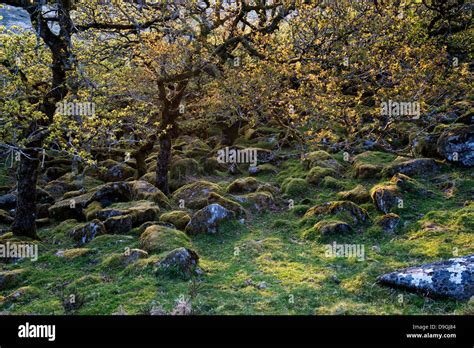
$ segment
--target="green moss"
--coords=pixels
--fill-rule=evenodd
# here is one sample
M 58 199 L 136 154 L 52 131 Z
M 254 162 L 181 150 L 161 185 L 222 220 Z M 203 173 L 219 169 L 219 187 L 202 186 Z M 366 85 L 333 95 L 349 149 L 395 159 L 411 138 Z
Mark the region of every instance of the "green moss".
M 321 182 L 321 186 L 324 187 L 337 190 L 339 189 L 343 189 L 345 187 L 345 183 L 339 180 L 334 178 L 331 176 L 327 176 L 323 178 Z
M 292 216 L 293 215 L 297 217 L 302 217 L 307 211 L 310 207 L 311 206 L 302 204 L 300 205 L 295 205 L 293 209 L 291 209 Z
M 94 201 L 88 205 L 86 209 L 83 210 L 83 214 L 85 215 L 87 221 L 90 221 L 96 218 L 96 213 L 103 209 L 103 208 L 100 202 Z
M 262 183 L 256 179 L 252 177 L 249 177 L 245 178 L 237 179 L 230 184 L 227 188 L 227 192 L 230 193 L 236 194 L 241 193 L 247 193 L 256 191 L 257 189 Z
M 69 249 L 64 251 L 63 256 L 64 258 L 68 260 L 72 260 L 79 257 L 92 253 L 92 250 L 87 248 L 77 248 L 75 249 Z
M 192 218 L 186 212 L 182 211 L 173 211 L 161 215 L 160 217 L 160 221 L 170 223 L 177 227 L 178 229 L 183 230 Z
M 388 153 L 373 151 L 368 151 L 358 155 L 354 157 L 353 162 L 354 177 L 364 179 L 379 178 L 384 167 L 390 163 L 395 160 L 396 156 L 392 154 Z
M 347 234 L 352 232 L 352 228 L 346 223 L 342 221 L 335 219 L 327 219 L 329 220 L 324 220 L 317 223 L 311 228 L 303 231 L 302 236 L 303 239 L 314 240 L 320 239 L 320 237 L 325 236 L 329 236 L 333 237 L 334 236 Z
M 317 185 L 321 182 L 324 177 L 329 176 L 333 176 L 337 175 L 335 170 L 331 168 L 326 168 L 320 167 L 316 166 L 318 167 L 313 167 L 308 174 L 306 180 L 308 184 Z
M 290 178 L 282 184 L 282 189 L 284 193 L 290 196 L 298 196 L 304 194 L 307 190 L 307 184 L 306 180 L 297 178 Z
M 348 200 L 357 203 L 364 203 L 370 201 L 370 197 L 369 193 L 365 187 L 361 185 L 358 185 L 349 191 L 343 191 L 338 193 L 337 196 L 340 200 Z
M 189 237 L 183 232 L 162 226 L 154 225 L 147 228 L 144 233 L 140 237 L 140 244 L 142 249 L 150 253 L 160 253 L 176 249 L 180 247 L 191 248 L 191 243 Z

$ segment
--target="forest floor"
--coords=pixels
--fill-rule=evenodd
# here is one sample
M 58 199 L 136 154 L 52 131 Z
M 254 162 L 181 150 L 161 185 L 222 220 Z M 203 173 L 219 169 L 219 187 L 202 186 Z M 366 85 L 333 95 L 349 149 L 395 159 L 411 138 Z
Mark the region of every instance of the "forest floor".
M 367 191 L 378 184 L 387 182 L 391 178 L 354 179 L 354 166 L 343 160 L 343 153 L 332 155 L 343 169 L 333 179 L 326 179 L 317 185 L 299 185 L 303 181 L 296 181 L 288 189 L 288 178 L 305 179 L 309 173 L 299 159 L 286 158 L 275 166 L 278 174 L 268 173 L 254 176 L 260 181 L 283 189 L 275 201 L 275 207 L 258 212 L 248 207 L 245 222 L 234 220 L 224 222 L 216 234 L 200 234 L 191 236 L 192 249 L 197 252 L 202 273 L 188 277 L 157 273 L 154 265 L 160 256 L 154 254 L 126 265 L 119 259 L 126 249 L 141 248 L 139 227 L 123 235 L 107 234 L 99 236 L 80 248 L 66 233 L 80 223 L 74 220 L 57 221 L 39 229 L 39 258 L 35 261 L 25 259 L 1 265 L 4 270 L 24 269 L 22 280 L 14 287 L 0 291 L 0 312 L 15 314 L 77 314 L 109 315 L 114 313 L 129 314 L 147 314 L 151 311 L 169 313 L 183 300 L 194 315 L 247 314 L 251 315 L 274 314 L 473 314 L 473 304 L 445 299 L 433 299 L 418 294 L 379 285 L 375 279 L 382 274 L 406 267 L 474 253 L 474 207 L 473 201 L 474 174 L 472 170 L 441 164 L 438 170 L 413 176 L 422 191 L 403 194 L 403 207 L 396 207 L 392 212 L 400 215 L 400 223 L 394 232 L 387 232 L 376 222 L 382 215 L 370 199 L 358 205 L 368 213 L 370 219 L 354 228 L 351 233 L 322 236 L 314 232 L 313 224 L 319 219 L 302 217 L 309 208 L 325 202 L 339 200 L 338 192 L 350 190 L 361 184 Z M 363 246 L 363 260 L 354 257 L 331 257 L 326 254 L 327 246 L 335 243 Z M 195 178 L 216 183 L 224 190 L 235 179 L 249 177 L 248 173 L 231 177 L 227 172 Z M 378 153 L 378 160 L 390 164 L 396 156 Z M 2 185 L 10 184 L 12 179 L 3 168 Z M 136 201 L 115 204 L 120 208 L 136 206 Z M 58 256 L 63 250 L 71 250 L 67 257 Z M 287 155 L 295 151 L 284 150 L 276 155 Z M 6 233 L 0 239 L 4 241 L 12 236 Z M 161 213 L 174 210 L 170 208 L 161 208 Z

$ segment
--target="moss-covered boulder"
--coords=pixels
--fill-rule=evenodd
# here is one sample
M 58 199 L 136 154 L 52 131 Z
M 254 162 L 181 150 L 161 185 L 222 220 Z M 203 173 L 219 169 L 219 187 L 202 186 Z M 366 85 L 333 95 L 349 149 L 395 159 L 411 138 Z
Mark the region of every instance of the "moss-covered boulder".
M 175 161 L 171 164 L 170 169 L 170 177 L 177 179 L 184 179 L 188 177 L 195 176 L 199 174 L 199 163 L 195 160 L 191 158 L 186 158 Z
M 371 200 L 370 195 L 368 191 L 365 187 L 361 185 L 357 185 L 357 186 L 352 189 L 353 190 L 338 192 L 337 197 L 341 200 L 351 201 L 358 204 L 366 203 L 370 201 Z
M 230 199 L 224 197 L 216 193 L 210 193 L 208 200 L 208 204 L 214 204 L 214 203 L 218 204 L 231 211 L 235 213 L 236 218 L 241 218 L 246 216 L 246 214 L 245 210 L 242 206 L 242 205 Z
M 185 205 L 185 207 L 193 209 L 200 209 L 206 206 L 208 197 L 211 192 L 220 193 L 222 192 L 221 188 L 216 184 L 210 182 L 204 181 L 198 181 L 193 183 L 186 185 L 182 187 L 173 193 L 172 198 L 175 204 L 180 204 L 181 200 Z
M 193 235 L 203 233 L 214 234 L 218 232 L 219 225 L 225 221 L 234 218 L 235 214 L 222 206 L 218 204 L 211 204 L 196 212 L 187 226 L 185 230 L 187 234 Z
M 82 256 L 87 255 L 93 253 L 93 250 L 88 248 L 72 248 L 74 249 L 60 250 L 54 255 L 61 257 L 67 260 L 73 260 Z
M 382 176 L 386 177 L 390 177 L 398 173 L 404 174 L 409 176 L 422 175 L 428 175 L 434 173 L 439 167 L 435 160 L 430 158 L 425 158 L 406 160 L 405 158 L 399 157 L 394 162 L 387 166 L 382 170 Z
M 320 185 L 322 186 L 320 187 L 329 188 L 335 190 L 340 190 L 344 188 L 345 186 L 344 182 L 335 178 L 331 176 L 327 176 L 322 179 Z
M 259 165 L 255 166 L 250 166 L 248 170 L 249 174 L 254 175 L 276 174 L 277 174 L 279 169 L 275 166 L 269 163 Z
M 336 172 L 340 172 L 343 168 L 343 167 L 335 158 L 325 151 L 320 150 L 307 153 L 302 156 L 302 164 L 306 169 L 310 169 L 316 167 L 330 168 L 336 171 Z
M 258 187 L 262 185 L 262 183 L 256 179 L 252 177 L 249 177 L 245 178 L 237 179 L 230 184 L 227 188 L 227 193 L 234 194 L 240 194 L 254 192 L 258 189 Z
M 396 156 L 388 153 L 375 151 L 366 151 L 354 157 L 352 164 L 355 178 L 368 179 L 381 177 L 381 173 L 385 166 L 394 160 Z
M 89 242 L 97 236 L 101 235 L 106 233 L 106 229 L 103 223 L 98 220 L 94 220 L 94 221 L 81 225 L 69 231 L 68 235 L 79 245 L 83 245 Z
M 233 196 L 235 200 L 241 203 L 246 207 L 259 213 L 275 209 L 275 200 L 273 196 L 270 192 L 264 191 L 255 192 L 244 195 L 238 196 Z
M 202 171 L 203 173 L 208 175 L 212 175 L 216 174 L 217 171 L 224 172 L 228 170 L 228 168 L 226 165 L 219 162 L 216 157 L 208 157 L 210 158 L 205 158 L 202 163 Z
M 156 265 L 158 271 L 164 271 L 169 274 L 177 273 L 181 275 L 189 276 L 195 272 L 199 261 L 199 257 L 197 253 L 191 249 L 182 247 L 171 251 L 162 258 Z
M 287 178 L 282 184 L 282 192 L 289 196 L 297 196 L 302 195 L 308 191 L 308 184 L 305 179 L 297 178 Z
M 187 213 L 183 211 L 170 211 L 172 212 L 165 213 L 160 216 L 159 220 L 163 222 L 170 223 L 180 230 L 184 230 L 188 223 L 190 222 L 191 218 L 188 213 Z
M 393 213 L 389 213 L 380 217 L 377 221 L 377 225 L 381 227 L 384 232 L 390 233 L 394 232 L 399 224 L 400 220 L 400 216 L 397 216 L 399 215 Z
M 180 247 L 191 248 L 191 243 L 189 237 L 181 231 L 173 229 L 163 226 L 156 225 L 152 225 L 145 230 L 140 237 L 140 247 L 144 250 L 149 253 L 154 253 L 158 254 L 164 252 L 173 250 Z
M 83 214 L 88 222 L 95 219 L 99 217 L 97 214 L 104 209 L 101 203 L 96 201 L 92 201 L 83 211 Z M 106 220 L 104 219 L 103 219 L 99 218 L 99 220 Z
M 356 204 L 352 202 L 348 201 L 332 201 L 317 205 L 309 209 L 303 217 L 307 219 L 312 217 L 337 216 L 342 220 L 349 222 L 349 221 L 355 225 L 357 225 L 366 222 L 369 218 L 366 210 L 360 207 Z
M 337 175 L 336 171 L 332 168 L 326 168 L 317 166 L 312 168 L 311 169 L 306 178 L 307 183 L 310 184 L 315 185 L 319 185 L 323 178 L 327 176 L 335 176 Z
M 26 274 L 24 269 L 15 269 L 17 270 L 5 271 L 0 272 L 0 291 L 11 288 L 18 285 L 24 278 L 25 274 Z
M 105 219 L 104 225 L 108 234 L 127 234 L 133 228 L 133 224 L 132 219 L 130 215 L 124 215 L 120 216 L 115 216 L 111 217 L 106 220 Z
M 85 217 L 83 211 L 93 200 L 94 192 L 89 192 L 89 193 L 63 200 L 57 202 L 48 209 L 50 218 L 59 221 L 63 221 L 69 219 L 85 220 Z
M 370 192 L 371 197 L 373 202 L 378 210 L 386 214 L 390 213 L 392 210 L 400 205 L 402 201 L 402 198 L 396 185 L 388 184 L 380 184 L 373 187 Z
M 37 298 L 41 296 L 41 290 L 36 287 L 32 286 L 24 286 L 26 287 L 22 287 L 15 290 L 7 296 L 5 297 L 4 302 L 9 303 L 13 302 L 25 304 L 31 302 L 32 300 Z
M 437 151 L 445 160 L 467 167 L 474 167 L 474 125 L 472 125 L 453 126 L 443 132 L 437 142 Z
M 348 224 L 342 221 L 336 220 L 324 220 L 315 224 L 313 228 L 315 232 L 323 236 L 335 236 L 344 235 L 352 232 L 353 231 L 352 227 Z M 305 233 L 304 237 L 311 240 L 312 235 L 312 231 Z
M 169 208 L 171 205 L 169 200 L 167 196 L 160 190 L 155 186 L 146 181 L 140 180 L 128 182 L 130 189 L 130 197 L 129 201 L 150 200 L 156 203 L 161 207 L 165 208 Z
M 111 182 L 124 181 L 130 178 L 135 177 L 136 173 L 135 169 L 134 169 L 127 164 L 123 163 L 118 163 L 108 168 L 104 172 L 100 172 L 99 179 L 105 182 Z
M 423 187 L 423 185 L 416 180 L 406 175 L 399 173 L 397 173 L 391 178 L 390 183 L 395 185 L 401 190 L 399 191 L 407 192 L 425 194 L 429 192 Z

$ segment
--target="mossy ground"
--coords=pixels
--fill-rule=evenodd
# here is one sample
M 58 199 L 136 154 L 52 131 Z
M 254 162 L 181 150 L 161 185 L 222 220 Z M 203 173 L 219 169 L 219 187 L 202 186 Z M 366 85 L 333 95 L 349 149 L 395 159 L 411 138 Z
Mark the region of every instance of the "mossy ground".
M 192 248 L 198 253 L 204 274 L 190 279 L 184 279 L 157 274 L 151 262 L 140 260 L 131 266 L 103 262 L 112 256 L 122 254 L 125 249 L 140 248 L 138 236 L 105 235 L 96 238 L 85 246 L 90 252 L 71 260 L 56 256 L 56 251 L 75 247 L 65 234 L 76 222 L 69 220 L 54 227 L 39 230 L 42 240 L 39 259 L 35 262 L 28 260 L 5 265 L 4 269 L 24 268 L 29 271 L 19 287 L 32 286 L 34 295 L 0 305 L 0 310 L 16 314 L 111 314 L 121 308 L 129 314 L 147 314 L 153 306 L 161 306 L 169 312 L 179 297 L 191 298 L 193 312 L 197 314 L 453 314 L 473 313 L 470 304 L 448 300 L 433 300 L 420 295 L 376 285 L 376 277 L 384 273 L 409 266 L 474 253 L 473 213 L 472 194 L 474 179 L 472 171 L 448 168 L 441 172 L 414 178 L 434 193 L 429 196 L 404 193 L 404 207 L 395 211 L 401 218 L 401 224 L 395 234 L 386 234 L 374 223 L 367 223 L 357 232 L 323 241 L 302 240 L 301 217 L 308 207 L 336 199 L 337 190 L 327 187 L 308 186 L 304 194 L 293 197 L 287 195 L 283 199 L 294 199 L 295 208 L 290 209 L 281 203 L 279 210 L 251 216 L 244 225 L 232 220 L 224 224 L 217 235 L 200 235 L 192 237 Z M 364 245 L 365 260 L 325 257 L 326 245 L 333 242 Z M 278 176 L 259 176 L 258 180 L 282 182 L 289 177 L 304 179 L 306 173 L 297 160 L 289 160 L 281 165 Z M 348 175 L 338 179 L 345 189 L 351 189 L 360 184 L 368 189 L 382 180 L 354 179 Z M 373 221 L 380 215 L 372 203 L 361 204 Z M 68 308 L 63 304 L 72 293 L 79 299 L 77 308 Z M 448 195 L 443 184 L 447 180 L 455 182 L 456 194 Z M 8 296 L 13 290 L 0 291 L 0 296 Z

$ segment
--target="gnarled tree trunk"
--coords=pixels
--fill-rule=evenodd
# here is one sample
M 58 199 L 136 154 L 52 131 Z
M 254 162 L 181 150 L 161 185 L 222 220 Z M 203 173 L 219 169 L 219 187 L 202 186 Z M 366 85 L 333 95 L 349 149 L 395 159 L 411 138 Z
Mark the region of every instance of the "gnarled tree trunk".
M 25 154 L 22 154 L 17 174 L 17 186 L 18 192 L 17 196 L 16 217 L 12 226 L 12 231 L 14 235 L 32 237 L 30 238 L 38 239 L 36 231 L 36 191 L 38 175 L 39 160 L 37 150 L 29 149 L 24 151 Z
M 159 138 L 160 150 L 157 160 L 156 173 L 156 185 L 164 194 L 169 195 L 170 191 L 169 192 L 168 170 L 170 162 L 171 154 L 171 146 L 172 140 L 171 136 L 168 132 Z

